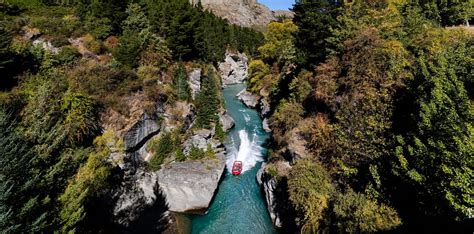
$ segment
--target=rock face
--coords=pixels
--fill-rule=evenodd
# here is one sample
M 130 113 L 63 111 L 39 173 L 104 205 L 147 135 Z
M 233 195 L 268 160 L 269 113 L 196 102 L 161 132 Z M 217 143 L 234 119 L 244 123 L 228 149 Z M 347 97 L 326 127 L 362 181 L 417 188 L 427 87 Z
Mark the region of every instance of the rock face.
M 157 115 L 153 115 L 143 114 L 142 118 L 127 132 L 124 137 L 125 147 L 126 151 L 136 151 L 153 136 L 159 133 L 160 129 L 159 122 L 159 118 Z
M 238 99 L 242 101 L 247 107 L 252 108 L 256 108 L 258 104 L 258 98 L 254 95 L 246 90 L 244 90 L 237 94 Z
M 258 182 L 264 192 L 268 210 L 273 223 L 276 227 L 283 228 L 281 232 L 288 233 L 292 233 L 295 226 L 295 218 L 294 210 L 289 200 L 287 180 L 286 181 L 286 176 L 291 168 L 288 162 L 280 162 L 275 166 L 279 172 L 277 176 L 269 174 L 266 169 L 268 166 L 264 163 L 256 176 Z
M 236 24 L 242 26 L 248 27 L 256 25 L 266 25 L 272 21 L 276 20 L 274 13 L 267 7 L 259 3 L 255 0 L 201 0 L 202 5 L 205 9 L 210 10 L 216 15 L 226 19 L 231 23 Z M 199 0 L 190 0 L 191 3 L 197 4 Z
M 294 12 L 287 10 L 275 10 L 274 12 L 273 10 L 273 15 L 277 18 L 282 18 L 293 19 L 294 17 Z
M 226 132 L 230 131 L 235 125 L 235 121 L 234 120 L 231 116 L 226 113 L 220 115 L 220 121 L 223 127 L 223 130 Z
M 272 132 L 272 131 L 269 124 L 268 119 L 264 119 L 262 122 L 262 126 L 263 130 L 269 133 Z
M 241 83 L 247 78 L 248 74 L 248 59 L 246 55 L 241 53 L 233 53 L 227 52 L 224 62 L 219 63 L 219 72 L 221 76 L 223 85 L 227 85 Z
M 195 98 L 196 94 L 200 91 L 201 85 L 201 74 L 202 70 L 200 69 L 194 69 L 188 76 L 188 82 L 190 86 L 193 99 Z
M 195 118 L 195 113 L 192 105 L 184 102 L 177 102 L 172 106 L 165 108 L 161 105 L 157 105 L 156 113 L 152 115 L 143 115 L 129 130 L 124 133 L 124 141 L 126 149 L 125 156 L 111 155 L 111 159 L 123 157 L 123 162 L 119 163 L 121 182 L 111 193 L 110 199 L 113 203 L 114 221 L 128 230 L 134 230 L 134 227 L 142 227 L 143 217 L 152 217 L 159 222 L 152 224 L 159 227 L 166 226 L 170 220 L 168 211 L 186 212 L 207 209 L 213 197 L 225 168 L 225 149 L 220 141 L 213 139 L 214 131 L 208 130 L 195 130 L 183 146 L 188 155 L 192 146 L 207 150 L 210 145 L 215 153 L 215 158 L 195 161 L 173 162 L 163 165 L 161 171 L 151 172 L 146 169 L 146 163 L 151 157 L 151 153 L 147 151 L 147 144 L 161 132 L 170 131 L 178 126 L 183 127 L 182 132 L 189 131 Z
M 224 153 L 216 153 L 216 159 L 210 159 L 202 161 L 194 161 L 176 162 L 166 166 L 158 172 L 158 178 L 159 184 L 167 199 L 169 210 L 177 212 L 201 212 L 207 209 L 214 195 L 216 189 L 219 183 L 225 167 L 225 157 Z
M 290 136 L 287 142 L 286 150 L 285 154 L 289 156 L 289 160 L 290 158 L 292 163 L 293 163 L 299 160 L 306 158 L 310 155 L 307 151 L 306 146 L 308 143 L 304 138 L 301 133 L 300 129 L 296 128 L 289 132 Z
M 276 211 L 276 203 L 274 194 L 274 190 L 276 189 L 277 182 L 275 178 L 273 178 L 269 179 L 266 175 L 264 171 L 266 164 L 264 163 L 261 168 L 258 172 L 256 177 L 259 184 L 263 189 L 265 194 L 265 198 L 267 203 L 267 208 L 273 223 L 276 227 L 281 227 L 282 225 L 280 218 L 277 214 Z
M 259 106 L 260 113 L 261 117 L 265 118 L 266 117 L 270 114 L 271 110 L 271 107 L 269 102 L 266 97 L 262 98 L 261 98 Z
M 130 224 L 138 219 L 146 206 L 149 206 L 153 204 L 157 198 L 154 189 L 157 183 L 157 177 L 155 174 L 147 173 L 142 170 L 138 170 L 134 175 L 133 178 L 129 178 L 128 180 L 123 183 L 119 190 L 115 191 L 115 196 L 117 200 L 114 209 L 114 213 L 116 218 L 116 222 L 122 225 L 126 226 L 130 226 Z

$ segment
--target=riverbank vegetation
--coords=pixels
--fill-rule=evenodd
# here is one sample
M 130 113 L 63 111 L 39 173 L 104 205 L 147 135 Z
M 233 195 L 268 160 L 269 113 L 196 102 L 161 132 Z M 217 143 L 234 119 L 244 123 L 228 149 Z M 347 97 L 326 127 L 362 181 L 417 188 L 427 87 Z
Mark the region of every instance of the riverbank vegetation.
M 270 168 L 284 187 L 289 186 L 287 195 L 297 216 L 296 228 L 305 233 L 328 232 L 372 232 L 394 230 L 422 232 L 462 232 L 473 215 L 473 159 L 474 155 L 473 100 L 473 34 L 461 28 L 449 29 L 445 27 L 464 23 L 474 15 L 472 1 L 460 1 L 447 3 L 436 1 L 373 1 L 359 0 L 337 5 L 337 1 L 298 1 L 294 7 L 295 16 L 293 22 L 273 23 L 265 34 L 264 45 L 259 48 L 259 57 L 251 61 L 249 72 L 250 90 L 268 100 L 274 110 L 269 120 L 274 134 L 274 152 L 270 156 Z M 273 172 L 281 160 L 288 160 L 292 163 L 291 170 L 282 169 L 277 173 Z M 303 144 L 304 150 L 293 150 Z M 457 228 L 442 229 L 444 225 Z M 286 47 L 273 47 L 277 43 Z M 273 49 L 285 50 L 277 53 Z
M 210 128 L 220 124 L 216 119 L 220 109 L 219 83 L 211 68 L 204 69 L 202 89 L 196 101 L 192 99 L 187 75 L 191 69 L 215 65 L 224 58 L 226 49 L 244 51 L 250 54 L 255 53 L 263 38 L 262 34 L 252 29 L 232 25 L 197 6 L 191 6 L 187 0 L 167 1 L 161 0 L 137 1 L 80 0 L 76 1 L 8 0 L 0 2 L 0 156 L 0 229 L 7 233 L 36 232 L 85 232 L 105 230 L 118 230 L 111 222 L 110 192 L 113 186 L 120 183 L 121 175 L 117 171 L 117 165 L 123 163 L 113 155 L 124 154 L 125 146 L 121 135 L 103 130 L 112 129 L 122 132 L 140 118 L 140 110 L 151 115 L 157 111 L 157 106 L 172 105 L 177 101 L 196 105 L 201 127 Z M 163 133 L 153 148 L 155 156 L 151 158 L 150 168 L 155 171 L 168 156 L 175 155 L 177 161 L 186 159 L 176 145 L 181 143 L 181 133 Z M 204 153 L 194 150 L 193 159 L 212 156 L 212 150 Z

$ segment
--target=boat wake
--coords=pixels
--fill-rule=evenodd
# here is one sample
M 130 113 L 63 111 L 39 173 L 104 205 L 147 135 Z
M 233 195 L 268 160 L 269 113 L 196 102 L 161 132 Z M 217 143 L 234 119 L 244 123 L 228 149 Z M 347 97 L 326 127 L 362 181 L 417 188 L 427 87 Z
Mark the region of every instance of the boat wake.
M 233 150 L 230 157 L 228 157 L 226 164 L 228 171 L 231 171 L 234 161 L 242 161 L 243 163 L 242 173 L 243 173 L 251 169 L 259 162 L 263 161 L 262 154 L 262 147 L 255 141 L 256 137 L 256 133 L 254 133 L 253 139 L 254 140 L 250 141 L 248 133 L 244 130 L 239 130 L 240 145 L 238 151 Z

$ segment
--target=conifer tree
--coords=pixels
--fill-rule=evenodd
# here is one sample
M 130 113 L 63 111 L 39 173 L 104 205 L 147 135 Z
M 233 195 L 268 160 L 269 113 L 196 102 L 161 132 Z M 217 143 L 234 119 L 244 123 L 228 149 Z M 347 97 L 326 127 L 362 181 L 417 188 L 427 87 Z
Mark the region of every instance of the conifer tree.
M 298 0 L 294 6 L 293 10 L 295 14 L 293 21 L 299 28 L 295 35 L 295 44 L 298 49 L 298 55 L 299 63 L 305 66 L 313 66 L 322 62 L 326 59 L 327 53 L 326 53 L 328 42 L 325 40 L 332 35 L 331 30 L 337 23 L 336 19 L 337 13 L 337 1 L 329 0 Z
M 181 63 L 180 63 L 173 76 L 173 88 L 176 90 L 177 94 L 177 98 L 180 100 L 189 100 L 191 96 L 190 93 L 190 89 L 189 85 L 187 81 L 187 75 L 186 70 L 183 64 Z
M 210 128 L 212 123 L 217 123 L 218 119 L 218 111 L 220 106 L 220 102 L 218 94 L 218 87 L 216 81 L 214 72 L 210 69 L 207 74 L 201 77 L 201 90 L 198 95 L 196 99 L 196 106 L 198 110 L 197 117 L 197 126 L 205 128 Z
M 7 63 L 11 62 L 11 58 L 9 56 L 9 49 L 11 41 L 11 37 L 9 33 L 4 29 L 0 27 L 0 71 L 5 67 Z

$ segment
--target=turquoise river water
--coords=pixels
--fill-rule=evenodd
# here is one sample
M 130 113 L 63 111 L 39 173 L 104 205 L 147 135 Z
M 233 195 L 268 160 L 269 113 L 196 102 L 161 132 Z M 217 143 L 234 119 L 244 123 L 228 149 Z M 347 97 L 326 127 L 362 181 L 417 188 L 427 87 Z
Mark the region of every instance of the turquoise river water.
M 229 233 L 250 233 L 254 234 L 267 233 L 276 233 L 268 213 L 263 195 L 259 186 L 256 180 L 256 174 L 265 159 L 267 152 L 262 146 L 269 136 L 262 128 L 262 121 L 258 114 L 255 110 L 245 107 L 235 96 L 246 87 L 242 84 L 228 86 L 224 91 L 224 95 L 226 107 L 228 112 L 235 120 L 235 127 L 229 134 L 225 142 L 226 147 L 228 151 L 227 160 L 227 169 L 214 200 L 211 205 L 208 211 L 205 215 L 195 215 L 191 216 L 191 226 L 193 234 L 208 233 L 212 234 Z M 243 173 L 239 176 L 232 176 L 229 172 L 235 159 L 243 162 Z

